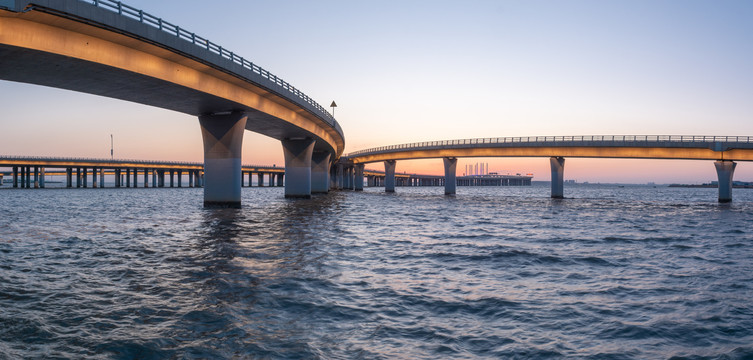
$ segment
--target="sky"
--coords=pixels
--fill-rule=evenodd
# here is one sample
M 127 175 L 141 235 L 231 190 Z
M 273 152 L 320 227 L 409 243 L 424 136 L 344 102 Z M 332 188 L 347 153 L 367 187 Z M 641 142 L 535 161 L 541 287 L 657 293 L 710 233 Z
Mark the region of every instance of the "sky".
M 425 141 L 487 137 L 580 135 L 753 135 L 753 1 L 534 1 L 269 1 L 129 0 L 125 3 L 203 36 L 271 71 L 327 107 L 333 99 L 338 105 L 335 114 L 346 135 L 346 153 L 370 147 Z M 196 117 L 133 103 L 40 86 L 0 81 L 0 97 L 3 103 L 0 137 L 0 154 L 108 158 L 112 133 L 116 158 L 203 161 L 202 141 Z M 566 159 L 565 178 L 588 182 L 667 183 L 699 183 L 717 180 L 712 161 L 587 159 Z M 548 158 L 459 159 L 459 174 L 467 164 L 488 163 L 490 170 L 502 173 L 534 173 L 534 180 L 549 180 Z M 280 141 L 246 131 L 242 163 L 263 165 L 284 164 Z M 442 159 L 397 162 L 397 172 L 443 174 Z M 753 164 L 738 163 L 734 180 L 753 181 Z M 382 169 L 381 164 L 370 164 L 367 168 Z

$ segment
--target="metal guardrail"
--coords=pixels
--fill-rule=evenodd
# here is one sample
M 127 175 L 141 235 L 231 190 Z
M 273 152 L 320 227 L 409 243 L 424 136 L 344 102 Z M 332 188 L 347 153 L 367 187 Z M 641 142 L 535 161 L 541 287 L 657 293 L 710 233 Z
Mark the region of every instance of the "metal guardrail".
M 695 144 L 738 143 L 753 144 L 753 137 L 745 136 L 732 136 L 658 135 L 598 135 L 594 136 L 547 136 L 480 138 L 421 142 L 386 146 L 356 151 L 344 156 L 351 157 L 388 151 L 444 147 L 461 147 L 471 145 L 527 145 L 531 146 L 544 143 L 564 146 L 587 143 L 609 143 L 613 145 L 624 144 L 672 143 Z
M 28 156 L 0 155 L 0 164 L 5 161 L 9 161 L 20 162 L 24 161 L 45 162 L 83 162 L 98 163 L 121 164 L 163 165 L 178 167 L 183 166 L 198 166 L 203 167 L 205 163 L 172 161 L 154 161 L 146 160 L 124 159 L 113 159 L 91 158 L 77 157 L 67 158 L 55 157 L 33 156 Z M 284 169 L 283 167 L 279 167 L 263 165 L 242 165 L 242 168 L 276 169 Z
M 334 126 L 337 124 L 333 116 L 323 107 L 301 91 L 280 78 L 250 61 L 207 39 L 169 22 L 128 5 L 124 4 L 120 1 L 106 0 L 78 0 L 92 5 L 115 12 L 122 16 L 132 19 L 153 27 L 191 43 L 212 53 L 216 54 L 237 64 L 255 73 L 288 91 L 293 95 L 311 106 L 320 112 L 320 116 L 330 121 L 330 124 Z

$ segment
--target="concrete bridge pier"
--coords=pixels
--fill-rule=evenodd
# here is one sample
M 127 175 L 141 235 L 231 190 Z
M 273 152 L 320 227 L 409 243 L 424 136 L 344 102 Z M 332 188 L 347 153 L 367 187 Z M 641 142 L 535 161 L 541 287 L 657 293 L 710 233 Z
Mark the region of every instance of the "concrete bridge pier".
M 143 177 L 144 188 L 148 188 L 149 186 L 149 169 L 145 168 L 144 170 Z M 152 183 L 152 187 L 154 184 L 155 183 Z
M 278 173 L 276 179 L 277 177 L 277 186 L 280 187 L 284 186 L 284 173 Z
M 18 178 L 19 176 L 18 171 L 18 167 L 13 167 L 12 171 L 13 173 L 12 179 L 13 183 L 12 186 L 13 188 L 17 188 L 18 186 Z
M 36 166 L 34 168 L 34 188 L 37 189 L 39 188 L 39 168 L 40 167 Z
M 286 139 L 282 141 L 285 163 L 285 175 L 286 179 L 284 192 L 286 198 L 310 198 L 312 190 L 312 158 L 315 141 L 314 139 L 306 138 L 304 139 Z
M 96 188 L 98 187 L 97 176 L 97 168 L 92 168 L 92 188 Z
M 355 164 L 354 167 L 354 190 L 357 191 L 363 191 L 364 187 L 364 171 L 365 165 L 363 164 Z
M 355 189 L 355 183 L 354 168 L 351 166 L 347 168 L 347 188 L 350 190 L 354 191 Z
M 204 147 L 204 165 L 205 173 L 204 206 L 241 207 L 241 160 L 243 135 L 247 120 L 247 115 L 242 112 L 231 112 L 230 113 L 203 115 L 199 117 Z M 171 172 L 171 186 L 172 184 L 172 170 Z
M 341 191 L 344 187 L 344 165 L 340 163 L 340 164 L 337 165 L 336 176 L 336 188 Z
M 714 163 L 716 168 L 718 179 L 718 187 L 719 195 L 718 200 L 720 203 L 724 203 L 731 202 L 732 200 L 733 173 L 736 166 L 736 163 L 732 161 L 717 161 Z
M 456 184 L 457 186 L 456 174 L 457 158 L 445 157 L 443 159 L 445 174 L 444 182 L 445 190 L 445 195 L 452 195 L 456 194 Z
M 384 160 L 385 172 L 385 192 L 395 192 L 395 180 L 396 160 Z
M 99 177 L 100 175 L 100 180 L 99 185 L 100 183 L 100 188 L 104 188 L 105 186 L 105 172 L 104 168 L 100 168 L 99 171 L 100 169 Z
M 313 152 L 311 163 L 311 193 L 328 193 L 329 189 L 329 174 L 331 154 L 328 152 Z M 282 177 L 278 178 L 282 180 Z
M 263 187 L 264 185 L 264 180 L 263 173 L 259 172 L 258 174 L 257 172 L 257 186 L 259 187 Z
M 45 169 L 46 168 L 42 167 L 40 169 L 40 181 L 39 179 L 40 186 L 41 188 L 45 188 Z
M 556 199 L 560 199 L 564 198 L 564 167 L 565 159 L 562 157 L 550 157 L 551 173 L 551 197 Z

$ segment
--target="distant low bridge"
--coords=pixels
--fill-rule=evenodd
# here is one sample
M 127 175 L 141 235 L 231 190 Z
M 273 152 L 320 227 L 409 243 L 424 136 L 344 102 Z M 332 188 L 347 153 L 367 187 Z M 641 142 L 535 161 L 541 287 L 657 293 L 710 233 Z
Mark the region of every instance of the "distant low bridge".
M 356 188 L 362 187 L 362 173 L 365 163 L 384 162 L 386 176 L 385 183 L 385 191 L 394 192 L 394 174 L 397 160 L 443 158 L 445 170 L 445 194 L 454 194 L 456 190 L 456 166 L 458 157 L 549 157 L 551 166 L 551 197 L 562 198 L 564 194 L 564 165 L 566 157 L 589 158 L 668 159 L 701 160 L 714 160 L 719 181 L 719 202 L 731 201 L 732 178 L 737 161 L 753 161 L 753 138 L 746 136 L 685 136 L 663 135 L 609 135 L 605 136 L 563 136 L 483 138 L 421 142 L 380 147 L 353 152 L 346 155 L 337 173 L 351 171 L 355 174 Z

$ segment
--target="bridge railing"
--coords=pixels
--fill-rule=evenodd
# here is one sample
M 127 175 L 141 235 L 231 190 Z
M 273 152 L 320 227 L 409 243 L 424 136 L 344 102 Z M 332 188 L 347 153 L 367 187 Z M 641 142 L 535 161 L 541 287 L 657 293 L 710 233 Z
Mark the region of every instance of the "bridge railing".
M 604 143 L 616 145 L 630 143 L 640 144 L 653 143 L 671 143 L 704 144 L 727 143 L 738 143 L 753 144 L 753 137 L 745 136 L 710 136 L 688 135 L 592 135 L 588 136 L 547 136 L 480 138 L 422 142 L 392 145 L 356 151 L 345 155 L 348 157 L 389 151 L 432 148 L 439 147 L 458 147 L 489 144 L 494 145 L 528 145 L 532 146 L 541 144 L 572 145 L 591 143 Z
M 330 121 L 331 124 L 337 126 L 334 118 L 325 108 L 295 87 L 273 74 L 250 61 L 207 39 L 187 30 L 141 10 L 125 4 L 119 1 L 107 0 L 80 0 L 98 7 L 112 11 L 121 15 L 151 26 L 189 42 L 197 46 L 231 61 L 249 70 L 274 83 L 319 111 L 321 116 Z

